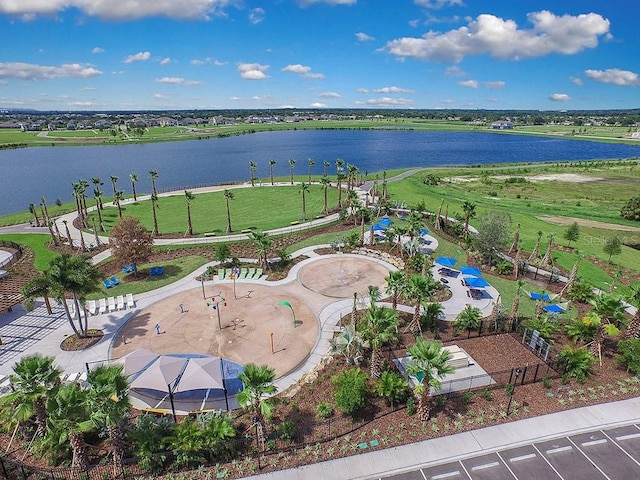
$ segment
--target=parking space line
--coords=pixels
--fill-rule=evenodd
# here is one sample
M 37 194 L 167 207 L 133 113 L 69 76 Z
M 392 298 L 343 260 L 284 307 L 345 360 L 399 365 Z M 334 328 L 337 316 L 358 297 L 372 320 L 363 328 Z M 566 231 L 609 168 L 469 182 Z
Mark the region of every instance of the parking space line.
M 607 439 L 598 439 L 600 440 L 595 440 L 586 442 L 582 442 L 581 445 L 584 447 L 592 446 L 597 445 L 609 443 Z
M 450 472 L 437 475 L 431 477 L 431 480 L 439 480 L 455 476 L 459 476 L 461 472 L 459 470 L 455 470 L 455 471 Z
M 603 475 L 606 479 L 611 480 L 609 476 L 605 474 L 605 472 L 584 452 L 570 437 L 566 437 L 587 460 Z
M 509 462 L 513 463 L 525 460 L 536 458 L 538 456 L 534 453 L 530 453 L 532 454 L 528 454 L 510 458 L 509 461 Z
M 486 464 L 475 466 L 474 466 L 470 469 L 473 471 L 477 471 L 495 467 L 500 465 L 500 463 L 498 462 L 491 462 Z
M 633 439 L 640 437 L 640 433 L 636 433 L 638 434 L 632 434 L 624 435 L 616 437 L 615 438 L 616 441 L 621 441 Z
M 558 476 L 561 480 L 564 480 L 564 478 L 558 471 L 549 461 L 540 451 L 536 445 L 532 443 L 531 446 L 537 451 L 540 456 Z
M 513 477 L 514 479 L 518 480 L 518 478 L 517 476 L 511 469 L 500 453 L 501 452 L 496 452 L 496 453 L 498 457 L 501 461 L 505 467 Z
M 558 453 L 569 451 L 570 451 L 574 448 L 573 447 L 569 445 L 567 446 L 561 447 L 548 450 L 546 450 L 546 452 L 548 455 L 552 455 Z
M 624 440 L 628 439 L 624 437 L 629 437 L 636 438 L 636 436 L 640 436 L 640 434 L 623 435 L 623 436 L 618 437 L 614 440 L 608 435 L 606 431 L 600 431 L 611 440 L 613 444 L 632 460 L 634 462 L 640 466 L 640 462 L 632 455 L 624 449 L 622 445 L 618 444 L 616 440 L 622 439 Z

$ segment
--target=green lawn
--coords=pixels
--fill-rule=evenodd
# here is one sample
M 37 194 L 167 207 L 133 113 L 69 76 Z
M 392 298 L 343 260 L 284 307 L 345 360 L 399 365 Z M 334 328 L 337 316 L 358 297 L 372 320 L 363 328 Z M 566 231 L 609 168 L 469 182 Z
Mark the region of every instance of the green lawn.
M 294 186 L 278 187 L 265 186 L 261 187 L 233 189 L 234 198 L 229 201 L 230 214 L 233 232 L 238 233 L 245 229 L 266 230 L 290 226 L 291 222 L 301 221 L 302 209 L 302 196 L 299 185 Z M 194 232 L 200 234 L 212 232 L 218 235 L 225 235 L 227 218 L 226 211 L 226 200 L 222 191 L 198 194 L 191 204 L 191 213 Z M 160 198 L 158 202 L 157 215 L 160 233 L 186 234 L 187 230 L 187 213 L 185 195 L 175 195 Z M 149 200 L 123 206 L 123 215 L 138 217 L 143 225 L 149 230 L 153 230 L 152 204 Z M 322 213 L 324 202 L 324 193 L 319 185 L 313 184 L 305 195 L 307 219 L 312 219 Z M 108 206 L 101 213 L 107 233 L 118 222 L 118 211 L 116 207 Z M 328 204 L 330 208 L 337 204 L 337 190 L 331 187 L 328 191 Z M 91 212 L 89 221 L 98 220 L 97 212 Z
M 35 268 L 42 271 L 48 266 L 50 260 L 58 255 L 46 247 L 46 245 L 51 239 L 50 235 L 46 234 L 0 234 L 0 240 L 10 241 L 24 245 L 25 245 L 33 249 L 35 254 Z

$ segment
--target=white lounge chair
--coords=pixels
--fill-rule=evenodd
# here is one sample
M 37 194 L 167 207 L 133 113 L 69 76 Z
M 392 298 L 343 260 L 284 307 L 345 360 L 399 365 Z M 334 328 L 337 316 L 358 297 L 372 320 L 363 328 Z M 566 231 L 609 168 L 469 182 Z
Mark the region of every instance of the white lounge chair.
M 96 315 L 98 312 L 98 306 L 96 300 L 90 300 L 88 301 L 87 302 L 87 308 L 88 312 L 92 315 Z
M 129 293 L 126 296 L 127 306 L 130 308 L 134 308 L 135 306 L 135 300 L 133 296 L 133 294 Z
M 117 309 L 120 310 L 124 310 L 126 307 L 125 301 L 123 295 L 118 295 L 116 299 L 117 305 Z
M 107 302 L 105 298 L 101 298 L 100 300 L 99 298 L 99 313 L 102 314 L 107 313 L 108 309 Z
M 116 302 L 114 297 L 109 297 L 107 301 L 109 310 L 109 312 L 113 312 L 117 310 Z

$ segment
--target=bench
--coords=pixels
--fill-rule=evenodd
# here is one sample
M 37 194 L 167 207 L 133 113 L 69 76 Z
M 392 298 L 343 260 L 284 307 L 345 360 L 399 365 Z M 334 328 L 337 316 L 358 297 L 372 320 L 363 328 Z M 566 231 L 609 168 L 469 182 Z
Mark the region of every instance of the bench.
M 202 235 L 205 237 L 217 236 L 216 235 L 216 233 L 214 232 L 207 232 Z
M 293 225 L 297 225 L 301 222 L 297 221 L 293 221 L 290 223 L 293 227 Z
M 246 234 L 252 233 L 250 232 L 253 230 L 249 229 L 245 229 L 241 230 L 241 233 Z

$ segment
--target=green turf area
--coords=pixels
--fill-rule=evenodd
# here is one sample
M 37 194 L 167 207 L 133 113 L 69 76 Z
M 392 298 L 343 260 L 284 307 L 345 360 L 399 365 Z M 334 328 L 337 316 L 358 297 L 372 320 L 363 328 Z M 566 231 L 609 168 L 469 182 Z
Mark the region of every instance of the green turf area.
M 0 240 L 10 241 L 30 247 L 35 252 L 35 268 L 41 271 L 48 267 L 50 259 L 54 258 L 57 254 L 47 248 L 46 245 L 51 239 L 50 235 L 46 234 L 0 234 Z
M 135 295 L 163 287 L 183 278 L 188 275 L 192 274 L 195 270 L 209 261 L 203 257 L 195 255 L 186 256 L 159 264 L 155 263 L 150 263 L 138 265 L 138 276 L 134 277 L 130 274 L 125 275 L 121 272 L 115 276 L 120 281 L 119 285 L 108 289 L 101 284 L 99 290 L 87 296 L 87 299 L 97 299 L 109 296 L 124 295 L 131 293 Z M 149 275 L 150 267 L 161 266 L 165 269 L 162 276 L 153 276 Z
M 488 125 L 478 125 L 460 121 L 450 121 L 403 117 L 399 118 L 344 120 L 314 120 L 292 123 L 260 124 L 214 125 L 198 125 L 193 128 L 174 126 L 145 128 L 141 131 L 136 129 L 118 132 L 114 136 L 111 130 L 58 130 L 50 132 L 22 132 L 17 129 L 0 129 L 0 144 L 24 144 L 31 146 L 72 145 L 134 143 L 142 143 L 187 140 L 232 136 L 253 133 L 288 130 L 321 129 L 404 129 L 428 131 L 461 131 L 484 132 L 509 135 L 517 134 L 540 135 L 555 137 L 559 136 L 581 140 L 589 140 L 619 142 L 632 142 L 627 138 L 631 132 L 628 127 L 578 127 L 561 125 L 517 126 L 512 130 L 493 131 Z
M 291 222 L 301 222 L 302 208 L 302 196 L 299 185 L 282 187 L 260 187 L 231 189 L 234 197 L 229 204 L 233 233 L 239 233 L 247 229 L 262 231 L 291 226 Z M 205 233 L 225 234 L 227 221 L 226 208 L 226 200 L 222 191 L 198 194 L 191 204 L 191 214 L 194 232 L 201 235 Z M 187 213 L 185 196 L 180 194 L 159 198 L 157 212 L 159 230 L 161 234 L 185 234 L 187 230 Z M 324 193 L 320 185 L 312 184 L 305 195 L 307 220 L 311 220 L 322 214 L 324 203 Z M 153 230 L 152 204 L 149 200 L 123 206 L 123 215 L 138 217 L 143 225 L 149 230 Z M 102 217 L 107 233 L 119 220 L 117 207 L 108 206 L 102 212 Z M 328 191 L 328 207 L 334 207 L 337 203 L 337 189 L 331 187 Z M 96 212 L 90 212 L 90 222 L 99 220 Z
M 521 247 L 529 253 L 533 248 L 539 231 L 543 232 L 543 252 L 550 234 L 554 234 L 554 243 L 566 247 L 568 242 L 562 238 L 568 225 L 557 224 L 562 221 L 571 223 L 575 219 L 594 220 L 608 225 L 580 226 L 580 239 L 571 245 L 576 249 L 571 252 L 557 250 L 552 254 L 558 265 L 570 270 L 579 254 L 606 262 L 609 256 L 603 252 L 603 243 L 615 235 L 636 244 L 640 238 L 640 230 L 628 231 L 626 227 L 639 228 L 639 223 L 622 219 L 618 214 L 625 201 L 636 194 L 640 178 L 640 166 L 635 162 L 589 162 L 589 165 L 551 164 L 532 169 L 514 167 L 491 169 L 458 168 L 433 170 L 442 180 L 437 186 L 423 184 L 423 180 L 432 170 L 422 172 L 403 180 L 389 184 L 388 189 L 392 199 L 413 206 L 423 202 L 427 210 L 434 212 L 443 204 L 442 213 L 448 208 L 449 216 L 463 217 L 462 203 L 466 201 L 476 204 L 477 217 L 494 210 L 510 213 L 513 231 L 520 225 Z M 585 261 L 579 273 L 600 288 L 606 288 L 611 278 L 605 271 Z M 640 273 L 640 255 L 632 247 L 622 246 L 622 254 L 612 257 L 613 262 Z M 559 174 L 579 175 L 585 181 L 580 183 L 563 180 Z M 548 180 L 534 181 L 532 175 L 551 175 Z M 471 226 L 477 222 L 477 218 L 471 220 Z

